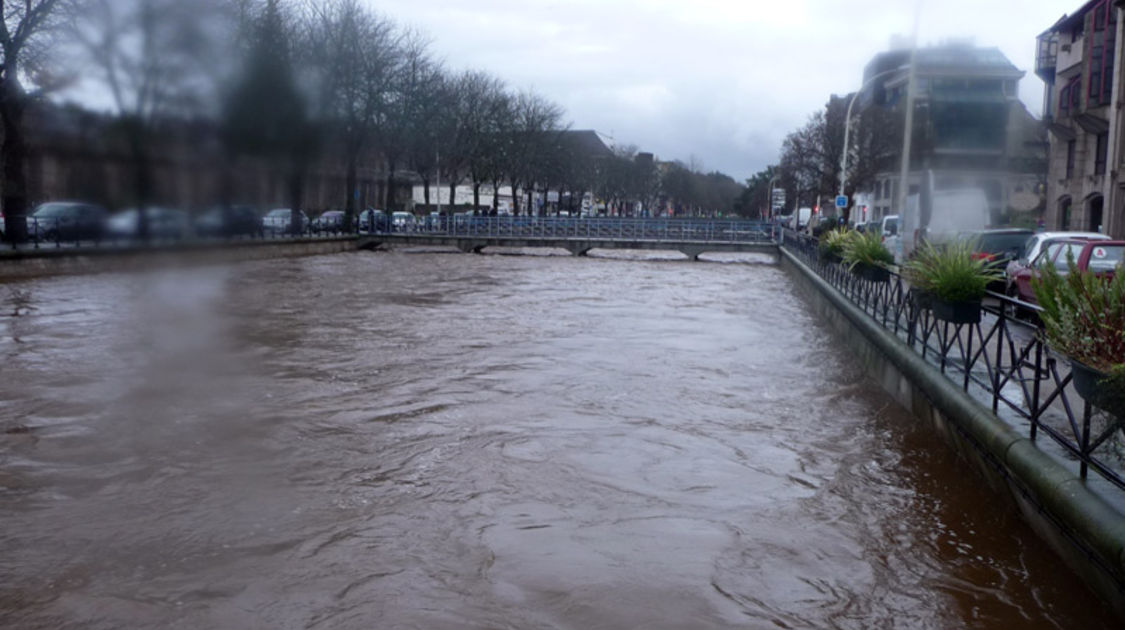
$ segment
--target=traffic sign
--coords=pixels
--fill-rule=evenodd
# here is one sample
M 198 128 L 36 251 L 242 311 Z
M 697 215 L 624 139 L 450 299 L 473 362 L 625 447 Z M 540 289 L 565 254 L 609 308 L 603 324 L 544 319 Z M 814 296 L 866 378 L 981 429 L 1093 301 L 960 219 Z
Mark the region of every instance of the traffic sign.
M 774 188 L 771 192 L 771 207 L 775 210 L 781 209 L 785 206 L 786 198 L 785 188 Z
M 842 209 L 848 207 L 848 197 L 845 195 L 840 195 L 836 197 L 835 207 Z

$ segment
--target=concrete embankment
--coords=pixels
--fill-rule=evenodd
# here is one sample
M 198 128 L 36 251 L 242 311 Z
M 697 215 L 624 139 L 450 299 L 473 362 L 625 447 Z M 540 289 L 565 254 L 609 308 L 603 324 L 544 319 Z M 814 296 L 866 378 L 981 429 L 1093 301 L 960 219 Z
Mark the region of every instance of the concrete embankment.
M 838 333 L 868 374 L 909 411 L 939 434 L 1000 496 L 1007 497 L 1036 532 L 1087 583 L 1110 602 L 1119 615 L 1125 617 L 1125 515 L 1090 491 L 1082 480 L 1040 450 L 1028 436 L 1003 422 L 846 298 L 793 255 L 782 248 L 781 262 L 810 300 L 822 320 Z
M 357 250 L 357 240 L 353 235 L 336 238 L 271 239 L 225 242 L 202 242 L 165 246 L 139 246 L 55 247 L 47 246 L 36 249 L 0 250 L 0 280 L 6 280 L 53 275 L 109 272 L 231 262 L 260 259 L 328 254 Z

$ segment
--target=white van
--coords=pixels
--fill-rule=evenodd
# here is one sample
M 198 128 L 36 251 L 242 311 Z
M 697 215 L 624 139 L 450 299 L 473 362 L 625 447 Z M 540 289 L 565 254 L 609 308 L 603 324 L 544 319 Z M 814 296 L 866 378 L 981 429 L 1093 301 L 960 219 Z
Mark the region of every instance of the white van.
M 789 221 L 789 227 L 794 230 L 800 231 L 806 227 L 812 215 L 812 209 L 805 207 L 803 208 L 799 208 L 791 217 Z

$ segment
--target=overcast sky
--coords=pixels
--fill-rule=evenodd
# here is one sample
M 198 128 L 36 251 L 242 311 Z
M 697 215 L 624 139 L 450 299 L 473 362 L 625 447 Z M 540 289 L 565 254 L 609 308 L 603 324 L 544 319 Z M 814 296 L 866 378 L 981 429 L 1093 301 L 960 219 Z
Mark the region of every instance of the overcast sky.
M 666 160 L 696 158 L 708 170 L 721 170 L 740 180 L 776 161 L 783 136 L 800 125 L 834 93 L 845 94 L 860 86 L 863 67 L 873 55 L 888 48 L 892 35 L 912 32 L 915 2 L 908 0 L 392 0 L 368 0 L 373 8 L 402 25 L 416 27 L 432 36 L 434 52 L 453 70 L 470 68 L 490 71 L 516 88 L 533 88 L 563 106 L 574 129 L 591 128 Z M 920 42 L 933 44 L 952 37 L 971 37 L 977 45 L 999 47 L 1026 76 L 1021 82 L 1021 98 L 1034 115 L 1040 116 L 1043 84 L 1034 73 L 1035 37 L 1082 1 L 1054 2 L 1043 0 L 921 0 Z

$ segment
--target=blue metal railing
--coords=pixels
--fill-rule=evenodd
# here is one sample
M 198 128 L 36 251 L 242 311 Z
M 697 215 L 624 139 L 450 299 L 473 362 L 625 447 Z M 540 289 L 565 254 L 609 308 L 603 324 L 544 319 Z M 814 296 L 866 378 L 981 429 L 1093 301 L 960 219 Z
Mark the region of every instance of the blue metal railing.
M 710 219 L 640 218 L 501 216 L 445 216 L 417 220 L 382 221 L 372 226 L 359 225 L 361 231 L 376 234 L 411 234 L 458 237 L 565 238 L 577 239 L 706 242 L 767 243 L 775 241 L 775 225 L 762 221 Z
M 848 271 L 843 265 L 820 258 L 815 239 L 786 230 L 779 239 L 781 246 L 799 258 L 839 292 L 976 399 L 991 406 L 992 412 L 1016 427 L 1022 424 L 1034 441 L 1041 431 L 1050 437 L 1066 457 L 1076 462 L 1080 476 L 1084 479 L 1091 468 L 1119 490 L 1125 490 L 1125 420 L 1096 410 L 1073 390 L 1069 359 L 1050 349 L 1036 323 L 1019 319 L 1016 315 L 1024 311 L 1033 315 L 1039 308 L 993 292 L 984 303 L 980 323 L 954 324 L 940 320 L 917 297 L 905 279 L 892 271 L 888 282 L 870 281 Z

